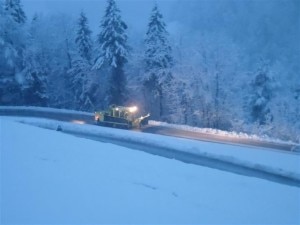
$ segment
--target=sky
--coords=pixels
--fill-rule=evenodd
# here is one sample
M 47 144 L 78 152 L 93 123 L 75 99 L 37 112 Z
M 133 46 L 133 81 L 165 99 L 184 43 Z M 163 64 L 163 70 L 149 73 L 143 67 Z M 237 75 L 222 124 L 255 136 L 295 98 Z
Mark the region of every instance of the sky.
M 36 13 L 48 14 L 63 13 L 74 16 L 75 19 L 77 17 L 82 9 L 86 13 L 89 20 L 90 26 L 93 31 L 97 31 L 101 20 L 104 14 L 105 9 L 107 4 L 107 0 L 21 0 L 27 15 L 30 18 Z M 117 5 L 121 11 L 123 20 L 127 23 L 130 29 L 136 32 L 145 32 L 149 17 L 152 9 L 155 4 L 155 0 L 117 0 Z M 168 16 L 172 5 L 176 0 L 163 0 L 161 1 L 156 1 L 157 2 L 162 13 L 166 16 L 165 19 L 168 20 Z

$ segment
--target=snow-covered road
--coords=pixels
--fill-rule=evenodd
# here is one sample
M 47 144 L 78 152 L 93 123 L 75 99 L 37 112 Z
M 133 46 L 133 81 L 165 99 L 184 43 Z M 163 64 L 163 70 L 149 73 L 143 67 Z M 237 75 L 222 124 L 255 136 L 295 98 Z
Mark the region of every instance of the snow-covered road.
M 59 132 L 18 123 L 3 118 L 0 120 L 1 154 L 1 224 L 101 224 L 105 223 L 134 224 L 300 224 L 300 189 L 297 187 L 285 185 L 190 164 L 183 163 L 177 160 L 168 159 L 108 143 L 103 143 L 76 137 Z M 285 170 L 298 169 L 297 165 L 291 166 L 294 159 L 299 162 L 298 156 L 274 151 L 256 151 L 257 155 L 243 148 L 236 149 L 232 146 L 223 145 L 224 151 L 231 154 L 231 158 L 242 159 L 242 155 L 249 156 L 245 163 L 253 161 Z M 164 145 L 174 145 L 182 148 L 188 144 L 192 147 L 212 154 L 219 151 L 217 144 L 199 143 L 195 146 L 191 140 L 171 138 L 165 141 Z M 106 133 L 111 136 L 120 134 L 119 130 L 92 126 L 88 129 L 95 129 L 100 133 Z M 147 134 L 143 141 L 162 142 L 162 138 L 157 135 Z M 139 136 L 146 135 L 128 131 L 123 136 L 131 134 Z M 67 124 L 63 124 L 63 128 L 67 128 Z M 47 122 L 53 125 L 53 120 Z
M 254 135 L 249 135 L 242 133 L 228 132 L 210 129 L 204 129 L 192 127 L 169 124 L 153 121 L 151 121 L 151 125 L 135 131 L 141 132 L 171 136 L 203 141 L 212 142 L 241 145 L 261 147 L 281 150 L 292 151 L 296 150 L 300 151 L 300 144 L 289 142 L 271 139 L 266 137 L 261 138 Z M 68 122 L 90 124 L 94 124 L 94 119 L 92 113 L 81 112 L 70 110 L 57 109 L 37 107 L 16 107 L 0 106 L 0 115 L 9 116 L 22 116 L 44 118 L 59 120 Z

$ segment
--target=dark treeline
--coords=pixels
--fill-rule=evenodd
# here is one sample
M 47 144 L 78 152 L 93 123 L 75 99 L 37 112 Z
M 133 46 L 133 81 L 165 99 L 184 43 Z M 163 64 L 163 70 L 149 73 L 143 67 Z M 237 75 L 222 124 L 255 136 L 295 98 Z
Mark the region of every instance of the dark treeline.
M 115 0 L 108 0 L 98 31 L 94 34 L 89 27 L 88 12 L 81 12 L 75 21 L 67 15 L 42 16 L 38 14 L 28 19 L 19 0 L 0 0 L 0 105 L 18 105 L 41 106 L 91 111 L 103 109 L 112 104 L 123 105 L 138 105 L 140 110 L 151 113 L 152 119 L 174 123 L 227 130 L 240 131 L 261 135 L 263 134 L 288 140 L 300 141 L 300 90 L 299 67 L 296 62 L 299 57 L 299 47 L 295 38 L 299 36 L 299 18 L 292 9 L 300 5 L 291 0 L 284 8 L 296 24 L 294 33 L 288 34 L 284 32 L 280 37 L 274 33 L 275 25 L 284 28 L 289 25 L 289 20 L 283 19 L 280 24 L 273 24 L 277 17 L 272 15 L 283 6 L 275 2 L 272 11 L 263 3 L 248 1 L 243 5 L 233 0 L 225 5 L 217 4 L 213 1 L 191 1 L 183 6 L 191 11 L 201 9 L 192 17 L 187 19 L 182 24 L 191 29 L 183 28 L 178 32 L 168 32 L 168 27 L 158 4 L 154 5 L 149 17 L 145 36 L 142 41 L 136 37 L 128 37 L 128 27 Z M 254 21 L 246 28 L 247 20 L 237 20 L 246 17 Z M 289 41 L 284 49 L 279 44 L 279 40 Z M 231 27 L 225 25 L 225 21 L 236 25 Z M 252 31 L 262 38 L 250 36 Z M 178 18 L 184 15 L 174 13 Z M 177 8 L 182 6 L 179 0 Z M 257 12 L 255 17 L 250 13 Z

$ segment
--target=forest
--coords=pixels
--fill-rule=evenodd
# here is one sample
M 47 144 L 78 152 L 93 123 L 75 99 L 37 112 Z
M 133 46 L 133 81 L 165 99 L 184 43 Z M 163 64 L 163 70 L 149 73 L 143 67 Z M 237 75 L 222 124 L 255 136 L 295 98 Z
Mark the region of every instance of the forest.
M 160 8 L 160 1 L 154 2 L 147 16 L 148 23 L 144 25 L 146 31 L 143 36 L 127 31 L 131 29 L 123 18 L 123 11 L 119 8 L 118 0 L 107 0 L 105 8 L 99 8 L 99 25 L 97 30 L 92 30 L 89 21 L 89 12 L 82 11 L 75 18 L 67 13 L 61 13 L 44 15 L 37 12 L 31 18 L 25 11 L 21 0 L 0 0 L 0 106 L 36 106 L 60 108 L 91 112 L 106 108 L 110 105 L 137 105 L 142 112 L 151 112 L 151 119 L 165 122 L 253 134 L 292 141 L 300 143 L 300 0 L 268 0 L 264 1 L 252 0 L 241 1 L 237 0 L 195 1 L 173 0 L 167 20 Z

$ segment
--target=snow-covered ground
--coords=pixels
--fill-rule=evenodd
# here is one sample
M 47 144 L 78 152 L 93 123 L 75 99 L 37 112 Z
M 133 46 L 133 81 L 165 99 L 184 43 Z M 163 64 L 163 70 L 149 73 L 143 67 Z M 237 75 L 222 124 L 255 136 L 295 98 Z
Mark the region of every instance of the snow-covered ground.
M 2 118 L 0 122 L 1 158 L 1 223 L 30 224 L 88 224 L 113 223 L 126 224 L 130 223 L 139 224 L 209 224 L 213 223 L 224 224 L 300 224 L 300 188 L 289 186 L 254 178 L 247 177 L 189 164 L 152 155 L 107 143 L 103 143 L 79 138 L 59 132 L 18 123 Z M 172 138 L 164 143 L 183 147 L 189 144 L 194 145 L 192 141 Z M 199 149 L 210 151 L 223 145 L 197 142 Z M 130 132 L 97 127 L 96 130 L 117 135 Z M 146 135 L 143 141 L 155 141 L 160 142 L 164 139 L 156 135 Z M 280 161 L 289 162 L 289 157 L 297 157 L 290 154 L 281 154 L 281 158 L 276 160 L 281 167 Z M 233 145 L 232 156 L 246 154 L 245 148 L 241 148 L 239 154 Z M 279 154 L 275 151 L 264 151 L 266 157 Z M 80 129 L 93 130 L 90 126 L 71 125 Z M 229 147 L 223 144 L 225 151 L 229 151 Z M 273 165 L 270 158 L 266 160 Z M 61 124 L 65 129 L 67 124 Z M 47 121 L 53 125 L 54 121 Z M 250 159 L 255 160 L 254 156 Z
M 6 117 L 6 119 L 17 121 L 45 128 L 55 130 L 60 125 L 64 131 L 88 135 L 94 135 L 109 138 L 114 138 L 126 142 L 132 142 L 154 147 L 159 148 L 170 148 L 177 151 L 193 153 L 200 156 L 231 163 L 245 167 L 291 178 L 293 179 L 300 180 L 300 155 L 292 152 L 285 152 L 277 150 L 267 149 L 261 149 L 249 147 L 234 146 L 215 143 L 202 142 L 191 140 L 151 134 L 135 132 L 128 130 L 124 130 L 108 128 L 85 124 L 83 125 L 79 123 L 84 121 L 76 121 L 78 124 L 53 120 L 36 118 L 30 118 Z

